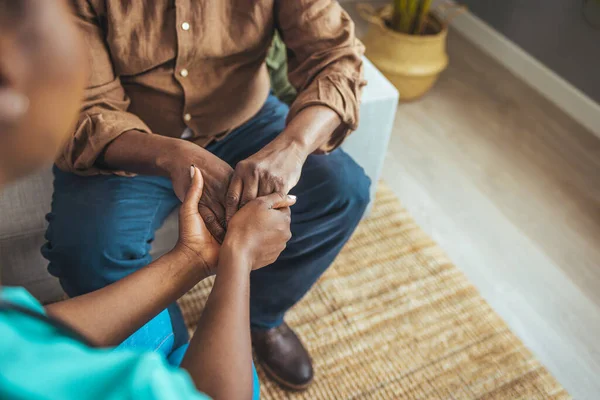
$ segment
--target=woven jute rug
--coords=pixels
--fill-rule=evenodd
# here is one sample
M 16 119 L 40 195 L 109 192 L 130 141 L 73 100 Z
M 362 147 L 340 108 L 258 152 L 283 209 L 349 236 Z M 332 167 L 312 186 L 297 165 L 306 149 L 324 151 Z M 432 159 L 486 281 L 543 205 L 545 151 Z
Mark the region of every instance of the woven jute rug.
M 466 277 L 450 262 L 444 253 L 415 223 L 390 190 L 380 183 L 374 210 L 362 223 L 334 263 L 302 301 L 289 312 L 286 319 L 304 341 L 313 358 L 316 375 L 314 383 L 307 392 L 291 394 L 279 389 L 258 366 L 262 399 L 569 399 L 569 395 L 538 361 L 483 299 Z M 193 327 L 198 319 L 210 289 L 210 282 L 204 281 L 180 301 L 188 326 Z

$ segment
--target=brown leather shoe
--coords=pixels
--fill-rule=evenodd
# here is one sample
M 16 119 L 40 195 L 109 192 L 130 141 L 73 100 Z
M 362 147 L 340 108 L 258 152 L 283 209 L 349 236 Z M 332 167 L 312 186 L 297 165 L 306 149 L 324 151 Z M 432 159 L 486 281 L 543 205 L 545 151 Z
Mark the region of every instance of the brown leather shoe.
M 297 336 L 284 321 L 280 326 L 266 330 L 252 330 L 251 334 L 253 347 L 261 364 L 269 376 L 286 389 L 295 390 L 304 390 L 309 386 L 313 378 L 313 373 L 312 362 L 310 356 Z

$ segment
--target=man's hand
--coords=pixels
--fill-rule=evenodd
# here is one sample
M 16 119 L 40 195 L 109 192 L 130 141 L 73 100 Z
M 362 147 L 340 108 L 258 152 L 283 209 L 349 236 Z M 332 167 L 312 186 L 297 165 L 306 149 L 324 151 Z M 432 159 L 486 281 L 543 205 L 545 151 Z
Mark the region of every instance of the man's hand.
M 255 198 L 278 192 L 285 195 L 296 185 L 300 177 L 302 168 L 308 154 L 305 149 L 294 142 L 276 139 L 257 153 L 238 163 L 230 182 L 226 197 L 226 218 L 228 223 L 238 209 Z
M 341 122 L 340 118 L 332 109 L 322 106 L 312 106 L 304 109 L 295 117 L 278 137 L 258 152 L 246 159 L 238 163 L 228 188 L 225 202 L 226 206 L 226 219 L 228 223 L 237 210 L 255 198 L 277 192 L 287 194 L 298 182 L 300 178 L 302 167 L 307 157 L 328 141 L 335 129 L 339 127 Z
M 224 202 L 227 189 L 233 170 L 228 164 L 204 149 L 192 143 L 181 141 L 180 145 L 176 152 L 169 154 L 167 164 L 174 191 L 180 200 L 184 200 L 186 191 L 190 185 L 190 165 L 194 165 L 203 172 L 204 189 L 198 205 L 199 213 L 211 234 L 221 243 L 225 235 L 225 211 Z
M 203 193 L 203 178 L 201 173 L 195 166 L 191 166 L 188 170 L 192 180 L 179 211 L 179 239 L 173 251 L 180 252 L 197 261 L 205 270 L 207 276 L 215 274 L 220 248 L 220 243 L 211 235 L 199 213 L 198 205 Z
M 136 131 L 128 131 L 119 136 L 106 148 L 103 161 L 108 168 L 127 171 L 140 174 L 164 176 L 171 178 L 175 193 L 182 202 L 191 183 L 190 174 L 190 165 L 194 165 L 201 170 L 204 180 L 204 190 L 199 205 L 199 211 L 212 235 L 220 242 L 224 238 L 225 214 L 224 200 L 230 178 L 233 171 L 229 165 L 206 150 L 193 143 L 178 139 L 153 134 L 151 135 Z

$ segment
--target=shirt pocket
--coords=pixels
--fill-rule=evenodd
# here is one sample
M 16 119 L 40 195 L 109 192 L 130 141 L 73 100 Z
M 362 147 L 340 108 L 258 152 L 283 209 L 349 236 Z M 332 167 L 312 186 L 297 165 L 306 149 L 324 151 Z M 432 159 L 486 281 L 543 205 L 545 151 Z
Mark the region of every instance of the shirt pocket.
M 204 33 L 200 39 L 198 51 L 201 58 L 214 59 L 226 59 L 230 57 L 242 56 L 253 58 L 252 55 L 264 53 L 271 42 L 274 30 L 273 23 L 273 0 L 222 0 L 217 2 L 213 1 L 206 1 L 203 16 Z
M 175 59 L 177 50 L 176 24 L 176 10 L 170 2 L 158 1 L 130 2 L 126 13 L 121 9 L 116 8 L 108 15 L 109 21 L 106 41 L 110 51 L 116 75 L 136 75 L 148 71 Z

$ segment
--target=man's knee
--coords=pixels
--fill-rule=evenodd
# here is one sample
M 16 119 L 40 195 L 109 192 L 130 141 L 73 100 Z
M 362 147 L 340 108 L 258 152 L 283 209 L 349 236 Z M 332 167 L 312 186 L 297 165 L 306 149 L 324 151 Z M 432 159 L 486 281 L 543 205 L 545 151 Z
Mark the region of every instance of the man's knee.
M 149 244 L 144 238 L 137 238 L 133 235 L 125 235 L 122 225 L 123 221 L 107 218 L 102 221 L 93 221 L 93 218 L 84 220 L 71 219 L 69 215 L 63 215 L 57 219 L 52 213 L 48 215 L 49 224 L 46 234 L 46 241 L 41 250 L 44 257 L 49 261 L 48 270 L 51 274 L 59 278 L 64 290 L 71 296 L 81 294 L 101 288 L 121 278 L 149 262 Z
M 338 206 L 341 211 L 354 215 L 358 214 L 362 215 L 370 201 L 370 189 L 371 181 L 362 168 L 349 156 L 345 153 L 337 155 L 331 154 L 337 158 L 330 163 L 328 163 L 325 169 L 321 171 L 326 184 L 323 185 L 321 194 L 326 201 L 330 201 Z
M 120 279 L 150 262 L 150 243 L 154 235 L 154 231 L 179 202 L 173 193 L 168 179 L 160 177 L 144 177 L 128 178 L 111 175 L 107 176 L 81 177 L 55 169 L 55 177 L 52 210 L 47 216 L 49 223 L 46 234 L 46 243 L 42 249 L 42 253 L 49 262 L 48 269 L 51 274 L 59 278 L 68 294 L 79 294 L 100 288 Z
M 354 176 L 348 176 L 347 201 L 355 211 L 360 212 L 361 216 L 370 202 L 370 193 L 371 181 L 369 177 L 365 174 L 363 169 L 359 167 Z

